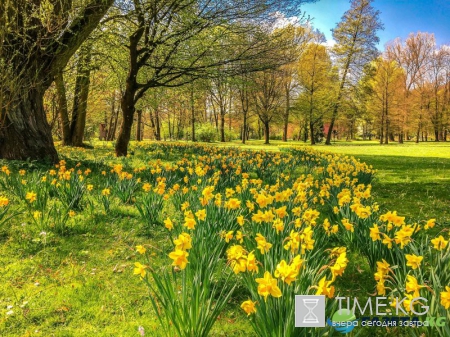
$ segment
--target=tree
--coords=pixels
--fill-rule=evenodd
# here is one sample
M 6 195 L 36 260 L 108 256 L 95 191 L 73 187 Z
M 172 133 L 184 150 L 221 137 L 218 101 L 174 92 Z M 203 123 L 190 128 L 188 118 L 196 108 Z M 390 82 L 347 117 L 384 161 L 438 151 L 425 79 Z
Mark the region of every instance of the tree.
M 402 125 L 408 124 L 408 118 L 412 116 L 415 95 L 412 95 L 414 90 L 420 97 L 419 100 L 425 98 L 424 93 L 418 94 L 417 89 L 424 88 L 425 74 L 429 65 L 429 58 L 435 47 L 435 39 L 433 34 L 419 32 L 416 34 L 411 33 L 404 43 L 401 39 L 394 40 L 387 48 L 387 54 L 399 64 L 404 70 L 406 74 L 404 78 L 405 96 L 405 110 L 404 119 Z M 417 130 L 416 135 L 416 142 L 419 142 L 419 137 L 423 124 L 423 120 L 422 111 L 425 104 L 419 103 L 416 109 Z M 399 137 L 399 142 L 403 142 L 403 128 Z
M 220 123 L 219 122 L 220 140 L 221 142 L 225 142 L 225 117 L 228 111 L 230 114 L 229 108 L 231 104 L 233 97 L 233 90 L 230 77 L 223 76 L 214 77 L 211 81 L 210 92 L 211 100 L 216 107 L 218 108 Z
M 343 16 L 341 20 L 333 31 L 333 37 L 336 42 L 334 49 L 334 53 L 340 68 L 340 73 L 339 86 L 332 113 L 329 129 L 327 135 L 326 144 L 330 146 L 334 124 L 337 118 L 346 87 L 351 83 L 352 77 L 354 84 L 364 65 L 373 60 L 378 54 L 376 46 L 380 40 L 376 35 L 378 30 L 383 29 L 383 26 L 379 20 L 379 12 L 371 6 L 372 0 L 351 0 L 351 7 Z
M 305 1 L 271 0 L 267 1 L 253 0 L 243 2 L 239 0 L 225 1 L 171 0 L 155 1 L 145 0 L 132 0 L 131 12 L 126 10 L 122 17 L 127 23 L 126 27 L 129 31 L 127 47 L 129 51 L 129 64 L 125 90 L 121 103 L 123 119 L 115 150 L 117 156 L 126 156 L 136 104 L 148 89 L 164 86 L 169 87 L 181 86 L 196 79 L 209 76 L 209 70 L 226 65 L 231 65 L 241 60 L 253 59 L 265 51 L 266 40 L 257 38 L 252 40 L 253 44 L 247 45 L 236 54 L 230 53 L 231 45 L 224 45 L 222 41 L 228 41 L 229 36 L 238 36 L 249 32 L 268 29 L 260 23 L 270 21 L 270 14 L 280 11 L 293 15 L 297 12 L 299 4 Z M 235 70 L 234 67 L 228 66 L 229 71 Z M 212 56 L 222 55 L 219 59 Z M 252 35 L 258 38 L 258 32 Z
M 280 110 L 284 104 L 283 85 L 282 79 L 277 70 L 267 70 L 254 75 L 254 85 L 253 98 L 256 112 L 264 128 L 264 144 L 269 144 L 270 128 L 270 124 L 275 117 L 279 116 Z
M 321 123 L 325 115 L 330 109 L 330 105 L 331 101 L 334 97 L 335 89 L 333 83 L 334 76 L 332 63 L 325 46 L 319 44 L 325 40 L 322 34 L 316 34 L 315 41 L 308 44 L 298 63 L 298 79 L 300 87 L 302 91 L 299 98 L 299 102 L 301 109 L 304 113 L 307 121 L 309 121 L 310 140 L 312 145 L 315 145 L 316 135 L 316 126 Z
M 433 52 L 430 54 L 429 75 L 429 81 L 431 85 L 432 97 L 432 103 L 429 112 L 429 117 L 432 124 L 435 137 L 435 141 L 439 141 L 443 139 L 445 124 L 444 120 L 445 108 L 445 97 L 444 97 L 447 78 L 448 66 L 450 54 L 447 48 L 435 48 Z
M 288 129 L 290 113 L 292 108 L 291 103 L 292 97 L 298 86 L 298 82 L 296 79 L 296 62 L 304 50 L 307 43 L 314 35 L 307 28 L 300 26 L 289 25 L 282 28 L 280 38 L 289 41 L 290 47 L 285 50 L 282 54 L 282 59 L 292 59 L 296 61 L 282 66 L 279 72 L 283 79 L 284 92 L 285 96 L 285 107 L 283 115 L 283 141 L 287 143 L 288 133 Z
M 54 78 L 64 67 L 83 42 L 95 28 L 115 0 L 89 0 L 85 6 L 80 8 L 78 2 L 66 1 L 54 1 L 44 0 L 40 1 L 16 0 L 16 1 L 0 1 L 0 148 L 0 158 L 13 159 L 37 159 L 48 158 L 55 163 L 59 159 L 54 146 L 50 127 L 46 119 L 43 102 L 44 93 L 50 86 Z
M 400 107 L 400 105 L 404 91 L 403 83 L 404 75 L 403 69 L 394 61 L 380 57 L 373 62 L 374 73 L 372 77 L 368 82 L 371 92 L 370 98 L 368 102 L 372 111 L 375 111 L 379 121 L 380 131 L 380 144 L 388 144 L 390 135 L 392 131 L 394 118 Z
M 241 70 L 240 74 L 236 76 L 235 84 L 238 100 L 238 104 L 242 117 L 242 126 L 241 139 L 243 144 L 245 144 L 248 138 L 249 128 L 248 123 L 250 110 L 250 106 L 252 86 L 251 75 L 245 69 L 245 64 L 240 63 Z
M 87 104 L 89 93 L 90 75 L 91 71 L 90 67 L 91 57 L 91 44 L 87 44 L 82 46 L 79 50 L 77 65 L 77 71 L 74 95 L 74 100 L 72 108 L 72 120 L 70 126 L 70 133 L 69 137 L 64 134 L 64 138 L 69 138 L 70 142 L 65 145 L 83 146 L 83 142 L 86 120 L 87 108 Z

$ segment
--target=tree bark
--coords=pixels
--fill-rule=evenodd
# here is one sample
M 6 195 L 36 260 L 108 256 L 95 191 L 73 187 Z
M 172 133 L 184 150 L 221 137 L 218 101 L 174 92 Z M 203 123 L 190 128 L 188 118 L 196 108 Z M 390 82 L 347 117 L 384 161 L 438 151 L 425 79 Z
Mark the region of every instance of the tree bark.
M 134 99 L 134 92 L 133 88 L 129 88 L 126 92 L 122 98 L 121 102 L 122 116 L 123 117 L 122 122 L 116 144 L 115 151 L 117 156 L 127 156 L 128 152 L 128 146 L 131 136 L 131 130 L 133 122 L 134 114 L 135 110 Z M 128 82 L 127 86 L 131 84 Z
M 63 145 L 69 145 L 71 142 L 70 121 L 69 121 L 67 101 L 66 90 L 62 71 L 59 71 L 55 77 L 55 83 L 58 99 L 58 108 L 61 122 L 62 142 Z
M 156 140 L 159 141 L 161 140 L 161 136 L 160 121 L 159 113 L 159 109 L 158 107 L 155 111 L 155 115 L 156 133 Z
M 246 143 L 247 131 L 247 112 L 244 111 L 243 114 L 243 121 L 242 138 L 242 144 L 244 144 Z
M 194 92 L 194 88 L 192 83 L 190 93 L 191 112 L 191 123 L 192 141 L 195 142 L 196 142 L 195 131 L 195 107 Z
M 264 124 L 264 136 L 265 140 L 264 144 L 269 144 L 269 133 L 270 135 L 269 123 L 270 122 L 266 121 L 262 124 Z
M 16 91 L 15 94 L 16 100 L 12 101 L 7 113 L 5 110 L 1 110 L 0 127 L 0 158 L 7 159 L 25 160 L 29 159 L 34 160 L 41 160 L 45 159 L 55 163 L 58 161 L 58 155 L 53 142 L 50 126 L 47 121 L 43 103 L 43 90 L 38 87 L 22 87 L 20 92 Z
M 435 142 L 439 142 L 440 139 L 440 135 L 439 130 L 435 129 L 434 131 L 435 135 Z
M 315 145 L 316 144 L 314 134 L 314 123 L 312 122 L 310 122 L 310 129 L 311 145 Z
M 111 114 L 109 119 L 109 123 L 107 123 L 107 130 L 106 141 L 110 141 L 114 139 L 115 131 L 115 125 L 117 121 L 117 117 L 118 111 L 116 112 L 115 104 L 116 102 L 116 94 L 114 90 L 112 97 L 111 106 Z
M 89 94 L 90 77 L 91 45 L 88 45 L 81 48 L 77 68 L 77 74 L 73 107 L 72 114 L 72 120 L 70 129 L 71 131 L 71 145 L 81 147 L 83 144 L 87 110 L 87 102 Z
M 142 141 L 142 110 L 137 110 L 137 123 L 136 136 L 136 140 L 138 141 Z
M 221 104 L 220 109 L 220 121 L 221 119 L 220 126 L 220 132 L 221 142 L 225 142 L 226 141 L 225 136 L 225 113 L 226 113 L 225 109 Z
M 332 116 L 326 139 L 325 145 L 331 145 L 331 139 L 335 122 L 336 118 L 337 118 L 341 101 L 344 88 L 346 81 L 346 79 L 350 64 L 350 57 L 349 57 L 346 62 L 342 79 L 341 80 L 338 93 L 335 104 L 334 104 Z
M 116 144 L 115 151 L 117 157 L 122 156 L 127 156 L 128 150 L 128 146 L 131 136 L 131 131 L 134 117 L 137 87 L 137 76 L 139 71 L 138 58 L 139 53 L 138 50 L 138 44 L 145 31 L 145 28 L 141 22 L 139 28 L 129 37 L 130 43 L 129 49 L 130 53 L 129 64 L 129 69 L 126 80 L 125 92 L 124 93 L 121 100 L 122 118 L 122 122 Z
M 290 90 L 289 85 L 286 85 L 285 89 L 286 97 L 286 104 L 284 116 L 284 121 L 283 138 L 283 142 L 287 142 L 288 134 L 289 117 L 290 109 Z

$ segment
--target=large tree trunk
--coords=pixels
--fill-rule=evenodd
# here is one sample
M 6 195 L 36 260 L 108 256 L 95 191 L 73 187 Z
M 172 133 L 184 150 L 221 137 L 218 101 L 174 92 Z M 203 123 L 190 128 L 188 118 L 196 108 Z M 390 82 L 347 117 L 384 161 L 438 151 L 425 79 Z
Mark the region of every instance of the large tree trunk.
M 84 133 L 86 124 L 87 102 L 89 93 L 90 77 L 91 45 L 87 45 L 82 47 L 81 46 L 77 68 L 77 75 L 75 87 L 74 103 L 72 112 L 71 133 L 71 145 L 80 147 L 83 146 Z
M 438 129 L 436 127 L 434 131 L 435 135 L 435 142 L 439 142 L 440 138 L 440 134 Z
M 58 162 L 58 155 L 54 146 L 50 127 L 47 121 L 43 103 L 43 98 L 44 90 L 37 86 L 33 87 L 27 87 L 27 89 L 15 90 L 15 99 L 11 101 L 7 113 L 5 108 L 0 111 L 0 158 L 4 159 L 33 160 L 38 160 L 47 159 L 54 163 Z M 9 97 L 2 97 L 7 99 L 2 101 L 7 102 Z
M 61 128 L 63 145 L 69 145 L 71 142 L 70 121 L 69 121 L 67 100 L 66 93 L 65 85 L 62 71 L 59 71 L 55 77 L 55 84 L 57 92 L 58 100 L 58 107 L 60 118 L 61 124 Z
M 115 148 L 116 157 L 127 156 L 128 150 L 128 146 L 131 136 L 131 130 L 132 128 L 135 110 L 135 103 L 138 97 L 135 97 L 138 89 L 137 86 L 137 77 L 139 70 L 138 57 L 139 53 L 138 48 L 138 44 L 144 33 L 144 27 L 140 25 L 138 29 L 129 37 L 130 41 L 129 50 L 130 54 L 129 63 L 129 69 L 126 80 L 125 92 L 124 93 L 121 100 L 122 122 Z
M 128 152 L 128 146 L 131 136 L 131 132 L 133 121 L 135 109 L 134 100 L 134 88 L 127 88 L 125 93 L 121 100 L 122 118 L 123 116 L 122 122 L 116 144 L 115 149 L 116 156 L 127 156 Z M 127 87 L 129 84 L 127 82 Z
M 336 113 L 336 117 L 333 112 L 333 116 L 329 125 L 329 128 L 327 134 L 325 145 L 331 145 L 331 138 L 334 126 L 335 120 L 337 116 L 337 112 Z M 337 111 L 337 109 L 335 110 Z
M 331 139 L 335 122 L 337 118 L 341 102 L 343 90 L 345 85 L 346 81 L 347 74 L 350 66 L 350 55 L 347 59 L 344 69 L 344 71 L 342 79 L 341 78 L 338 94 L 334 105 L 333 110 L 332 116 L 326 139 L 325 145 L 331 145 Z
M 150 119 L 151 125 L 154 135 L 156 141 L 160 141 L 161 139 L 160 127 L 159 114 L 159 107 L 155 108 L 154 115 L 150 110 Z

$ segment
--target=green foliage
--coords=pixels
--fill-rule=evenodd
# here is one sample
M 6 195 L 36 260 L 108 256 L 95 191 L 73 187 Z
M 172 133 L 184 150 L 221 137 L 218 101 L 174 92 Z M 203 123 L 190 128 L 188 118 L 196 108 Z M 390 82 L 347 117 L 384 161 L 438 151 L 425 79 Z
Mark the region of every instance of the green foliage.
M 159 227 L 162 225 L 162 213 L 164 206 L 164 201 L 163 196 L 151 190 L 150 191 L 139 197 L 135 204 L 136 207 L 140 215 L 142 223 L 145 224 L 145 232 L 150 235 Z
M 61 182 L 57 184 L 56 189 L 56 195 L 62 203 L 67 209 L 73 209 L 78 210 L 82 209 L 82 200 L 85 193 L 86 189 L 85 181 L 83 176 L 79 174 L 71 172 L 67 172 L 66 176 Z
M 218 133 L 216 129 L 212 124 L 206 123 L 207 124 L 202 124 L 200 127 L 196 128 L 196 136 L 199 141 L 204 142 L 213 142 L 217 141 L 218 137 Z

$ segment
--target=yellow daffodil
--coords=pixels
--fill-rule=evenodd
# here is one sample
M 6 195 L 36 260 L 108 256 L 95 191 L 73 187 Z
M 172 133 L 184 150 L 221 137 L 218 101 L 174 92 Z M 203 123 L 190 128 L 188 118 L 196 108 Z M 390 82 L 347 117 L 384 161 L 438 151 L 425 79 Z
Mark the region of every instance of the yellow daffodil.
M 434 249 L 439 250 L 439 251 L 445 249 L 447 246 L 449 242 L 447 239 L 446 241 L 442 235 L 438 236 L 440 237 L 431 240 L 431 242 L 434 246 Z M 0 204 L 1 206 L 1 202 Z
M 440 295 L 441 300 L 440 303 L 446 308 L 444 309 L 449 309 L 450 307 L 450 286 L 446 286 L 445 289 L 446 290 L 445 292 L 441 292 Z
M 298 272 L 295 267 L 296 266 L 288 265 L 285 260 L 282 260 L 277 266 L 274 275 L 276 278 L 280 278 L 286 283 L 289 285 L 296 279 L 298 275 Z
M 282 296 L 282 295 L 281 291 L 277 285 L 277 280 L 272 277 L 270 273 L 271 272 L 266 271 L 263 278 L 258 278 L 254 281 L 259 284 L 257 290 L 259 295 L 263 296 L 265 301 L 266 301 L 268 296 L 270 295 L 273 297 L 277 298 Z
M 185 269 L 188 262 L 187 258 L 189 255 L 189 253 L 184 250 L 176 249 L 175 250 L 169 254 L 169 258 L 170 258 L 175 261 L 173 261 L 172 265 L 175 266 L 179 267 L 181 270 Z
M 348 219 L 344 218 L 343 220 L 342 218 L 342 223 L 347 231 L 354 232 L 354 225 L 351 223 L 350 223 Z
M 146 270 L 147 266 L 140 264 L 142 263 L 136 262 L 134 263 L 135 267 L 133 272 L 135 276 L 136 275 L 140 275 L 142 279 L 146 274 Z
M 430 221 L 429 219 L 424 227 L 426 230 L 434 227 L 435 225 L 436 219 L 430 219 Z
M 173 241 L 175 245 L 175 250 L 187 250 L 192 248 L 192 240 L 191 236 L 187 233 L 181 233 L 178 237 L 178 238 Z
M 419 268 L 422 260 L 423 260 L 423 256 L 418 256 L 411 254 L 406 254 L 405 257 L 407 261 L 406 265 L 412 268 L 413 270 Z
M 232 210 L 238 209 L 240 207 L 241 201 L 236 198 L 231 198 L 225 203 L 225 207 Z
M 237 223 L 241 226 L 245 225 L 244 224 L 244 216 L 238 216 L 237 219 Z
M 136 251 L 140 254 L 144 254 L 146 252 L 146 248 L 145 247 L 141 245 L 137 245 L 136 247 Z
M 37 194 L 33 192 L 27 192 L 25 198 L 29 203 L 33 203 L 34 202 L 37 200 Z
M 198 210 L 195 214 L 198 220 L 203 221 L 206 219 L 206 210 L 204 209 L 200 209 L 202 210 Z
M 241 305 L 241 308 L 246 312 L 248 316 L 253 313 L 256 313 L 256 303 L 258 302 L 254 302 L 249 299 L 249 300 L 244 301 Z
M 258 272 L 258 263 L 255 256 L 253 252 L 250 252 L 247 257 L 247 264 L 246 266 L 248 271 L 254 272 Z
M 407 293 L 409 293 L 413 292 L 413 296 L 415 297 L 419 297 L 420 296 L 419 291 L 420 289 L 424 287 L 424 286 L 419 285 L 417 280 L 414 276 L 410 275 L 407 275 L 406 289 L 405 287 L 405 289 Z
M 233 237 L 234 232 L 232 231 L 228 231 L 224 236 L 225 241 L 228 243 L 229 243 L 229 242 Z
M 273 222 L 273 226 L 272 226 L 276 231 L 278 233 L 282 231 L 283 231 L 284 227 L 284 224 L 282 220 L 281 219 L 277 219 Z
M 328 297 L 329 298 L 333 298 L 335 289 L 334 286 L 330 285 L 332 284 L 332 281 L 328 281 L 326 280 L 326 276 L 324 276 L 319 282 L 318 286 L 315 287 L 317 288 L 316 295 L 324 295 Z
M 378 227 L 375 223 L 370 229 L 370 236 L 373 241 L 376 241 L 381 239 L 380 234 L 380 232 Z
M 0 207 L 6 207 L 9 203 L 9 199 L 5 197 L 1 196 L 0 197 Z
M 170 231 L 172 230 L 174 226 L 173 223 L 169 217 L 168 217 L 164 220 L 164 224 L 165 228 L 166 228 Z
M 257 243 L 257 249 L 259 249 L 262 255 L 263 254 L 264 254 L 269 251 L 269 250 L 272 246 L 272 244 L 267 242 L 265 237 L 263 236 L 259 233 L 258 232 L 255 239 Z
M 196 224 L 196 223 L 195 219 L 194 219 L 190 217 L 185 217 L 185 221 L 183 225 L 187 228 L 193 230 L 195 228 Z

